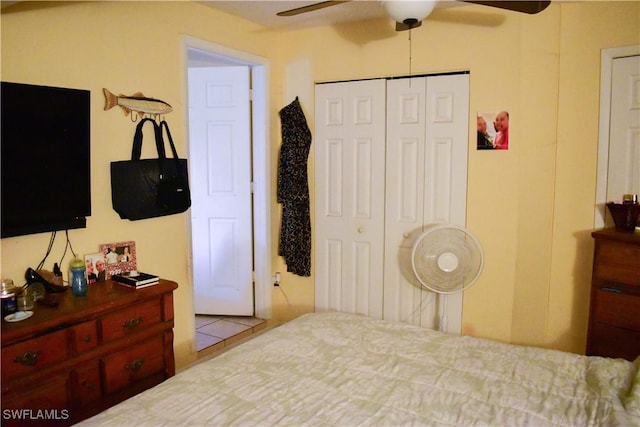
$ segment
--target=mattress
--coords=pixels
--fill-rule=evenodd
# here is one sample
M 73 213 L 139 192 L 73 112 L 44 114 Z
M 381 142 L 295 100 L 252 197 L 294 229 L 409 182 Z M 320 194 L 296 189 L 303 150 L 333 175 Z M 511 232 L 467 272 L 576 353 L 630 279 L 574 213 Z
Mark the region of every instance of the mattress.
M 640 425 L 640 358 L 634 362 L 624 360 L 582 356 L 558 351 L 506 344 L 465 336 L 449 335 L 416 326 L 377 320 L 358 315 L 334 312 L 305 315 L 261 335 L 219 356 L 185 370 L 164 382 L 81 423 L 85 426 L 352 426 L 449 425 L 616 426 Z

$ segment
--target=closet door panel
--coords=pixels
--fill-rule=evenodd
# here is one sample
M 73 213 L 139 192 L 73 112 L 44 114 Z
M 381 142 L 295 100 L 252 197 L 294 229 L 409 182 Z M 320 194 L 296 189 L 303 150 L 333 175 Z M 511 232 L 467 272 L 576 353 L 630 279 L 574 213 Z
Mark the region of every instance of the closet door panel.
M 446 307 L 448 332 L 457 333 L 461 330 L 462 304 L 462 294 L 451 295 L 444 298 L 413 283 L 407 276 L 411 277 L 410 257 L 412 237 L 418 234 L 427 226 L 434 223 L 454 223 L 464 226 L 466 215 L 466 178 L 468 139 L 468 75 L 420 77 L 388 81 L 387 89 L 388 102 L 385 243 L 384 319 L 403 321 L 426 327 L 438 328 L 440 318 Z M 405 256 L 394 256 L 403 251 Z
M 426 200 L 425 223 L 438 222 L 450 223 L 462 226 L 466 226 L 466 202 L 467 180 L 469 104 L 469 76 L 465 74 L 427 77 L 426 96 L 427 108 L 425 168 L 427 172 L 425 185 L 428 190 Z
M 426 97 L 427 111 L 425 158 L 425 200 L 424 223 L 446 223 L 466 227 L 467 171 L 469 127 L 468 126 L 470 114 L 469 109 L 469 76 L 465 74 L 443 76 L 427 76 Z M 447 315 L 447 332 L 460 334 L 462 327 L 463 293 L 459 293 L 437 297 L 437 311 L 434 325 L 438 325 L 439 319 L 445 311 Z
M 373 205 L 371 184 L 373 180 L 372 161 L 372 141 L 368 138 L 360 138 L 355 140 L 354 147 L 353 164 L 352 168 L 353 174 L 354 203 L 353 204 L 354 209 L 353 216 L 357 218 L 371 218 Z
M 384 216 L 384 189 L 385 149 L 384 139 L 385 119 L 385 81 L 381 79 L 316 85 L 316 139 L 315 143 L 316 197 L 315 237 L 316 257 L 316 311 L 338 310 L 358 313 L 378 318 L 382 318 L 382 295 Z
M 326 149 L 324 167 L 321 172 L 325 182 L 323 187 L 325 198 L 323 206 L 325 207 L 324 215 L 328 217 L 341 217 L 342 213 L 343 175 L 342 176 L 343 166 L 342 154 L 343 150 L 343 141 L 340 139 L 328 139 L 326 142 Z
M 425 213 L 425 221 L 437 223 L 449 223 L 452 216 L 452 203 L 453 159 L 452 146 L 453 142 L 451 138 L 439 138 L 432 141 L 432 163 L 429 171 L 427 172 L 425 185 L 427 193 L 431 195 L 427 204 L 428 208 Z
M 424 77 L 393 80 L 387 82 L 387 159 L 386 182 L 385 239 L 385 260 L 384 319 L 407 322 L 420 325 L 433 323 L 425 321 L 431 314 L 427 309 L 430 298 L 427 291 L 411 283 L 406 276 L 411 274 L 410 263 L 406 265 L 404 275 L 400 263 L 409 260 L 399 256 L 408 236 L 413 232 L 422 230 L 424 213 L 425 145 L 426 99 L 425 100 L 426 82 Z
M 419 163 L 420 153 L 423 152 L 419 138 L 402 138 L 398 147 L 398 162 L 396 170 L 398 176 L 396 180 L 397 184 L 397 214 L 396 222 L 400 221 L 404 223 L 416 224 L 419 220 L 422 210 L 418 205 L 421 196 L 420 192 L 421 188 L 420 184 L 421 170 Z

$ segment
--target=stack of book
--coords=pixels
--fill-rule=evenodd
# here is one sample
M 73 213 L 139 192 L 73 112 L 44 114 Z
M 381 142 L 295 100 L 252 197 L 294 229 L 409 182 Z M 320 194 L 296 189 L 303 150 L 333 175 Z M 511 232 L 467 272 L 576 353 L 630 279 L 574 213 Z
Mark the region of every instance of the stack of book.
M 158 276 L 141 272 L 132 271 L 130 272 L 125 272 L 120 274 L 116 274 L 112 275 L 111 279 L 121 284 L 134 288 L 138 289 L 158 284 L 159 280 Z

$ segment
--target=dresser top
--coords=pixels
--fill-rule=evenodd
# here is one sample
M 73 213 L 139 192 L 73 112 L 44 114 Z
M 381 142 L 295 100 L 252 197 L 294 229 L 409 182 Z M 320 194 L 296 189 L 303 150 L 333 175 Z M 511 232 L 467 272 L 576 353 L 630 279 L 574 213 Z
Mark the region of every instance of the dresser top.
M 89 285 L 89 291 L 85 297 L 75 297 L 70 289 L 62 293 L 53 294 L 60 304 L 56 307 L 48 307 L 36 302 L 33 316 L 22 321 L 12 323 L 1 320 L 1 339 L 3 347 L 16 339 L 40 334 L 61 328 L 93 318 L 104 311 L 132 306 L 143 300 L 154 298 L 176 289 L 178 285 L 172 281 L 161 279 L 158 284 L 140 289 L 134 289 L 110 280 Z
M 636 244 L 640 245 L 640 231 L 622 231 L 615 228 L 607 228 L 594 231 L 591 233 L 592 237 L 596 239 L 600 239 L 613 240 L 632 244 Z

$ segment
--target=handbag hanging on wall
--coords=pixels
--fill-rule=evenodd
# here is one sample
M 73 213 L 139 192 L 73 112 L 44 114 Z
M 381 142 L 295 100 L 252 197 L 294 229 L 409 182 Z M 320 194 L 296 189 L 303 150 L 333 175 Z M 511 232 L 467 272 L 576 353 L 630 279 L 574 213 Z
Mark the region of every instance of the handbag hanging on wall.
M 111 162 L 111 182 L 112 206 L 122 219 L 137 220 L 176 214 L 186 211 L 191 205 L 190 191 L 188 180 L 188 167 L 186 159 L 179 159 L 168 125 L 164 120 L 159 124 L 151 118 L 144 118 L 138 124 L 134 134 L 131 160 Z M 147 122 L 152 124 L 158 158 L 152 159 L 140 159 L 142 150 L 143 128 Z M 166 132 L 173 157 L 166 157 L 163 133 Z

